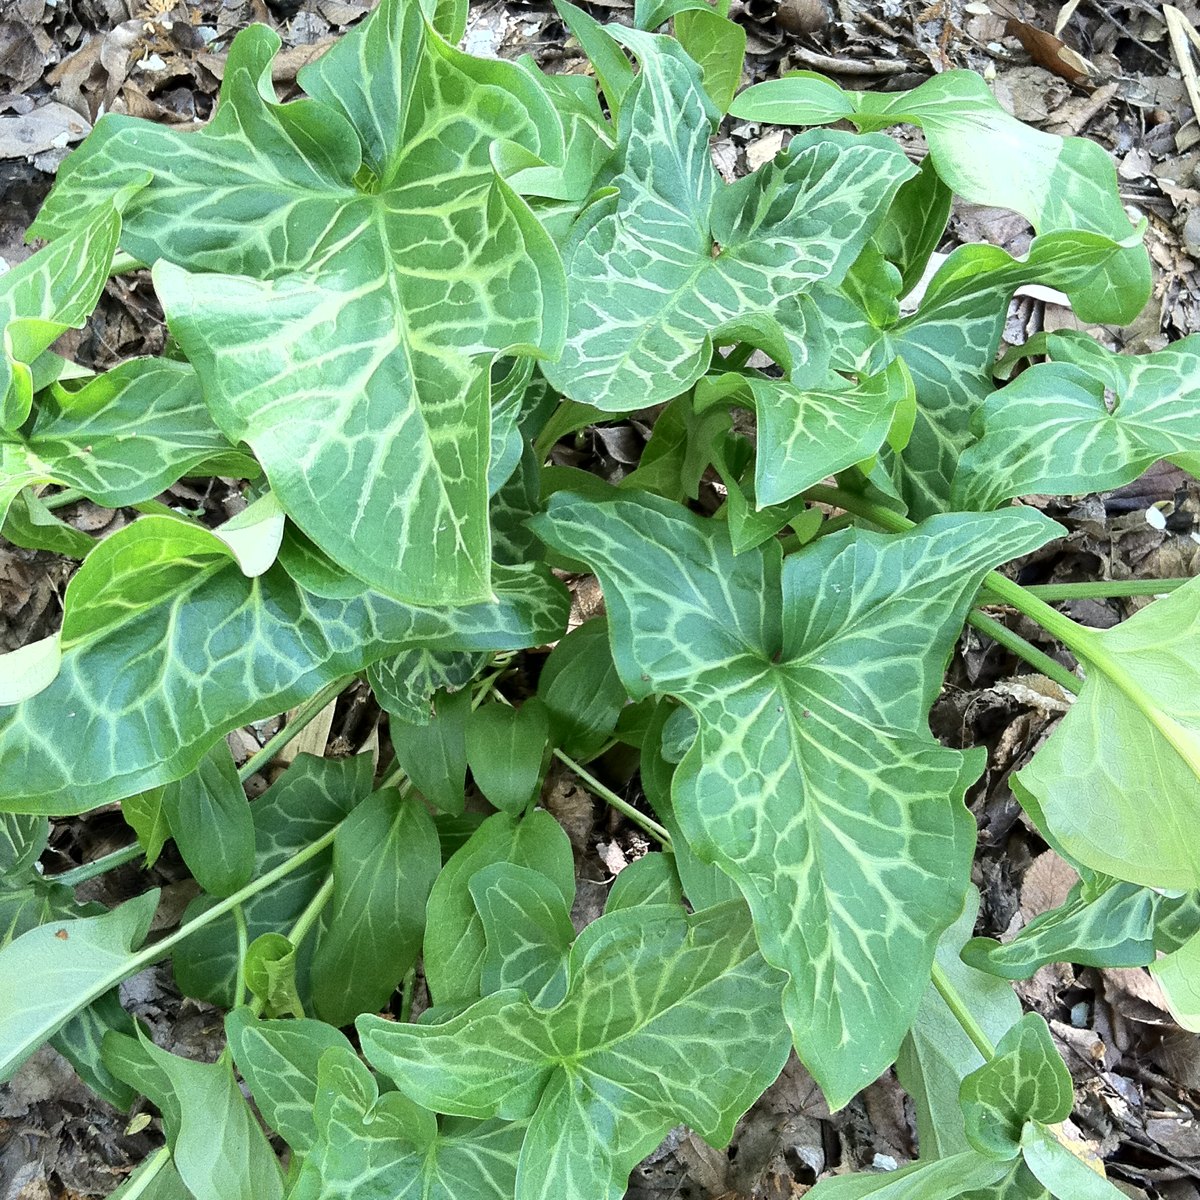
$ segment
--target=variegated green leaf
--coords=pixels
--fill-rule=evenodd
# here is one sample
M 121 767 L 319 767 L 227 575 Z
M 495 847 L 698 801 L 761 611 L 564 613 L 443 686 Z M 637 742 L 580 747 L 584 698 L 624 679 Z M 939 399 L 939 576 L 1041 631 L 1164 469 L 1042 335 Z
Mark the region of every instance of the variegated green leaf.
M 1002 944 L 988 938 L 974 938 L 963 947 L 963 960 L 979 969 L 1007 979 L 1027 979 L 1047 963 L 1063 962 L 1100 967 L 1132 967 L 1152 964 L 1156 956 L 1156 925 L 1191 901 L 1186 897 L 1168 898 L 1151 888 L 1133 885 L 1105 876 L 1094 876 L 1091 880 L 1074 885 L 1063 904 L 1036 917 L 1011 940 Z
M 437 1119 L 394 1090 L 381 1095 L 371 1074 L 349 1049 L 332 1049 L 323 1054 L 318 1067 L 315 1118 L 318 1132 L 287 1200 L 432 1200 L 512 1200 L 521 1145 L 527 1124 L 494 1120 L 482 1122 L 452 1118 Z
M 1087 673 L 1081 694 L 1029 765 L 1014 778 L 1019 800 L 1032 808 L 1035 819 L 1073 859 L 1096 871 L 1132 883 L 1187 892 L 1200 887 L 1200 844 L 1192 833 L 1200 824 L 1200 665 L 1195 650 L 1200 632 L 1200 581 L 1192 581 L 1114 628 L 1102 631 L 1081 629 L 1075 647 Z
M 119 186 L 94 193 L 75 212 L 69 237 L 44 248 L 0 276 L 0 430 L 12 432 L 24 424 L 30 413 L 35 383 L 34 364 L 65 329 L 82 326 L 94 308 L 104 286 L 121 231 L 121 210 L 149 178 L 145 169 L 129 173 Z
M 194 370 L 186 364 L 159 359 L 137 359 L 74 387 L 57 383 L 40 395 L 31 427 L 11 433 L 0 432 L 0 521 L 12 497 L 23 487 L 50 482 L 76 488 L 98 503 L 115 508 L 151 499 L 184 475 L 202 472 L 252 477 L 258 474 L 257 464 L 247 454 L 236 452 L 207 411 Z
M 1167 459 L 1193 474 L 1200 473 L 1200 336 L 1191 336 L 1161 351 L 1135 357 L 1111 353 L 1084 335 L 1060 334 L 1047 339 L 1052 363 L 1034 365 L 986 401 L 978 415 L 981 437 L 962 454 L 950 499 L 956 508 L 990 509 L 1013 497 L 1035 493 L 1072 494 L 1116 488 L 1133 481 L 1158 460 Z M 1115 396 L 1111 408 L 1105 392 Z
M 433 697 L 440 690 L 457 691 L 469 684 L 478 674 L 486 659 L 484 654 L 456 651 L 442 651 L 416 646 L 396 656 L 384 658 L 368 666 L 367 679 L 381 706 L 389 713 L 412 725 L 427 724 L 431 718 Z
M 755 495 L 758 508 L 784 503 L 830 475 L 873 457 L 884 444 L 900 407 L 913 405 L 912 382 L 902 360 L 894 360 L 885 370 L 856 384 L 831 371 L 821 382 L 801 386 L 781 380 L 725 374 L 701 380 L 696 389 L 696 407 L 701 411 L 717 403 L 738 403 L 754 409 L 757 416 Z M 906 424 L 911 427 L 911 411 Z
M 876 331 L 864 317 L 866 356 L 876 369 L 893 356 L 901 357 L 914 378 L 918 415 L 907 447 L 893 459 L 892 473 L 915 518 L 946 509 L 959 456 L 971 441 L 971 419 L 993 390 L 992 371 L 1010 298 L 1018 287 L 1034 281 L 1069 291 L 1124 252 L 1119 244 L 1096 234 L 1062 232 L 1036 237 L 1024 259 L 1014 259 L 1000 248 L 981 244 L 964 246 L 953 252 L 932 280 L 917 311 L 886 330 Z
M 677 506 L 647 496 L 596 503 L 558 493 L 535 526 L 548 543 L 588 562 L 603 583 L 618 670 L 634 699 L 652 692 L 680 697 L 699 718 L 700 732 L 676 772 L 672 791 L 675 816 L 693 849 L 735 879 L 751 907 L 764 956 L 791 975 L 783 1000 L 799 1053 L 833 1105 L 841 1106 L 893 1061 L 927 984 L 937 935 L 961 912 L 975 828 L 960 800 L 981 759 L 942 748 L 928 731 L 927 714 L 940 686 L 942 669 L 981 580 L 991 566 L 1045 543 L 1056 527 L 1029 511 L 931 519 L 908 534 L 890 538 L 866 533 L 831 535 L 780 562 L 778 543 L 734 557 L 725 531 Z
M 1002 109 L 979 74 L 963 70 L 945 71 L 911 91 L 884 93 L 846 92 L 831 81 L 807 71 L 756 85 L 735 99 L 730 113 L 746 120 L 771 121 L 788 125 L 817 125 L 847 119 L 863 130 L 880 130 L 905 121 L 922 128 L 937 172 L 956 194 L 971 202 L 1010 209 L 1026 217 L 1040 235 L 1062 229 L 1093 232 L 1120 242 L 1128 239 L 1132 228 L 1120 200 L 1114 166 L 1105 149 L 1083 138 L 1061 138 L 1024 125 Z M 1146 251 L 1139 244 L 1082 274 L 1066 288 L 1083 320 L 1124 324 L 1133 320 L 1150 295 L 1150 267 Z
M 736 902 L 690 916 L 668 906 L 608 914 L 586 927 L 571 952 L 567 996 L 557 1008 L 539 1012 L 521 992 L 495 993 L 441 1024 L 403 1026 L 367 1016 L 357 1022 L 367 1060 L 390 1076 L 408 1097 L 437 1111 L 473 1117 L 532 1118 L 522 1146 L 515 1188 L 516 1200 L 560 1200 L 564 1196 L 619 1200 L 631 1169 L 675 1125 L 684 1121 L 710 1142 L 723 1146 L 731 1137 L 735 1121 L 782 1068 L 789 1044 L 779 1007 L 780 976 L 758 954 L 743 905 Z
M 898 186 L 914 172 L 895 144 L 881 137 L 815 133 L 799 138 L 773 163 L 728 188 L 721 184 L 709 156 L 710 123 L 715 115 L 694 65 L 671 40 L 624 30 L 620 35 L 639 55 L 642 69 L 622 104 L 617 151 L 601 179 L 610 188 L 581 214 L 565 250 L 570 298 L 566 347 L 559 361 L 544 365 L 545 376 L 565 395 L 610 411 L 626 411 L 665 401 L 685 391 L 708 368 L 714 340 L 765 342 L 790 369 L 794 347 L 785 334 L 797 296 L 819 279 L 838 283 L 882 217 Z M 794 358 L 805 361 L 803 344 L 795 344 Z
M 63 662 L 55 681 L 35 696 L 0 712 L 0 777 L 7 809 L 58 814 L 81 811 L 178 779 L 194 768 L 206 750 L 229 730 L 298 705 L 324 685 L 417 643 L 434 650 L 479 650 L 530 645 L 558 636 L 566 619 L 565 593 L 545 575 L 514 568 L 496 568 L 497 601 L 456 609 L 414 608 L 369 591 L 295 538 L 288 539 L 280 561 L 254 580 L 246 578 L 219 537 L 200 527 L 169 516 L 147 516 L 100 543 L 68 586 L 62 634 Z
M 991 1157 L 1010 1159 L 1019 1155 L 1023 1127 L 1028 1120 L 1049 1124 L 1063 1121 L 1070 1113 L 1074 1100 L 1071 1076 L 1057 1050 L 1044 1017 L 1030 1012 L 1012 1027 L 997 1044 L 995 1056 L 965 1077 L 958 1093 L 964 1116 L 966 1137 L 975 1149 Z
M 492 160 L 498 142 L 527 163 L 562 160 L 562 126 L 534 73 L 516 64 L 473 59 L 449 47 L 428 24 L 417 0 L 385 0 L 369 18 L 298 76 L 310 98 L 281 106 L 274 101 L 269 70 L 280 39 L 262 26 L 239 35 L 229 56 L 217 116 L 205 130 L 184 133 L 136 119 L 108 116 L 67 164 L 33 231 L 49 237 L 74 229 L 76 206 L 147 169 L 154 179 L 130 207 L 121 245 L 144 262 L 159 261 L 154 278 L 173 331 L 200 373 L 212 415 L 231 441 L 251 444 L 289 515 L 335 560 L 382 592 L 415 604 L 466 603 L 491 596 L 487 495 L 490 361 L 505 351 L 556 353 L 563 333 L 565 287 L 556 250 L 523 201 L 499 178 Z

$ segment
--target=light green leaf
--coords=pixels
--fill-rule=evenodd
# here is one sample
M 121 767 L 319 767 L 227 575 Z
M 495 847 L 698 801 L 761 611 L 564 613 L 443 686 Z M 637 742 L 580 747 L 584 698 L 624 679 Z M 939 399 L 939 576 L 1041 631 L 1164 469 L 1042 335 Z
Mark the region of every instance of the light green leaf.
M 472 698 L 468 690 L 442 694 L 435 698 L 432 718 L 421 724 L 408 724 L 394 715 L 389 723 L 389 733 L 397 763 L 425 798 L 442 812 L 459 813 L 464 811 L 467 762 L 465 740 L 468 721 L 471 714 Z
M 927 988 L 896 1063 L 897 1077 L 914 1102 L 919 1146 L 923 1160 L 944 1159 L 970 1150 L 959 1102 L 959 1086 L 968 1072 L 983 1064 L 983 1058 L 932 983 Z M 963 913 L 940 939 L 935 957 L 977 1022 L 994 1045 L 1021 1018 L 1021 1005 L 1010 985 L 964 963 L 958 953 L 973 931 L 979 906 L 979 893 L 973 885 L 968 891 Z
M 157 1154 L 145 1160 L 108 1199 L 111 1200 L 195 1200 L 192 1194 L 184 1185 L 173 1162 L 168 1155 L 164 1163 Z M 164 1147 L 158 1154 L 168 1154 Z
M 476 785 L 496 808 L 519 815 L 538 791 L 549 734 L 549 720 L 545 704 L 533 696 L 516 709 L 497 703 L 483 705 L 471 714 L 467 723 L 465 744 L 466 758 Z
M 277 1159 L 236 1083 L 228 1052 L 214 1063 L 195 1062 L 172 1055 L 152 1044 L 139 1027 L 137 1039 L 110 1033 L 105 1039 L 106 1056 L 112 1048 L 110 1067 L 130 1084 L 143 1090 L 162 1112 L 174 1163 L 182 1180 L 192 1194 L 210 1200 L 283 1200 L 283 1179 Z M 142 1059 L 140 1070 L 127 1069 Z
M 1176 949 L 1151 963 L 1150 970 L 1162 989 L 1172 1015 L 1181 1027 L 1194 1033 L 1200 1032 L 1200 933 L 1196 933 Z
M 250 808 L 228 745 L 220 740 L 206 752 L 193 772 L 163 787 L 161 802 L 167 822 L 181 855 L 196 880 L 205 891 L 217 896 L 229 896 L 249 882 L 254 864 L 254 829 Z
M 44 550 L 78 559 L 84 559 L 96 544 L 95 539 L 61 519 L 42 502 L 32 489 L 26 488 L 15 496 L 7 511 L 0 534 L 7 541 L 27 549 Z
M 410 725 L 427 724 L 431 718 L 433 697 L 440 689 L 451 693 L 467 686 L 476 676 L 486 660 L 484 655 L 453 651 L 441 651 L 415 647 L 397 656 L 381 659 L 367 666 L 367 679 L 381 706 L 390 714 Z
M 163 805 L 164 785 L 127 797 L 121 801 L 121 815 L 136 834 L 145 854 L 146 867 L 153 866 L 171 833 Z
M 368 591 L 289 534 L 280 560 L 258 579 L 246 579 L 223 543 L 208 530 L 169 516 L 145 516 L 101 542 L 68 585 L 62 634 L 63 663 L 53 683 L 20 705 L 0 710 L 0 786 L 7 809 L 60 814 L 82 811 L 183 777 L 228 730 L 295 707 L 325 685 L 418 643 L 432 650 L 478 651 L 535 644 L 558 635 L 566 619 L 566 593 L 542 571 L 499 567 L 494 574 L 498 601 L 459 609 L 416 609 Z
M 800 387 L 787 381 L 727 374 L 703 379 L 696 387 L 696 407 L 701 411 L 717 403 L 734 403 L 753 408 L 757 415 L 757 445 L 754 492 L 758 508 L 784 503 L 830 475 L 873 457 L 884 444 L 899 406 L 912 403 L 913 385 L 903 361 L 897 358 L 883 371 L 854 383 L 831 371 L 820 382 Z
M 727 1144 L 738 1117 L 777 1075 L 788 1053 L 787 1031 L 779 1011 L 780 976 L 758 954 L 743 906 L 737 902 L 691 916 L 666 906 L 608 914 L 586 927 L 571 952 L 568 994 L 550 1013 L 539 1011 L 520 992 L 498 992 L 439 1025 L 403 1026 L 364 1016 L 358 1023 L 365 1056 L 415 1101 L 434 1110 L 472 1117 L 532 1118 L 517 1171 L 516 1200 L 572 1196 L 617 1200 L 624 1192 L 629 1171 L 676 1123 L 685 1122 L 714 1145 Z
M 1022 1153 L 1026 1164 L 1042 1185 L 1058 1200 L 1120 1200 L 1125 1195 L 1102 1175 L 1093 1170 L 1074 1154 L 1049 1130 L 1033 1121 L 1026 1123 L 1022 1136 Z
M 60 671 L 62 659 L 61 642 L 58 634 L 54 634 L 0 655 L 0 706 L 17 704 L 34 696 L 51 684 Z
M 1010 1159 L 1020 1153 L 1022 1130 L 1028 1120 L 1049 1124 L 1063 1121 L 1070 1113 L 1074 1098 L 1070 1073 L 1058 1053 L 1045 1020 L 1037 1013 L 1028 1013 L 1012 1027 L 996 1045 L 996 1056 L 964 1078 L 959 1093 L 967 1139 L 977 1151 L 992 1157 Z
M 269 1017 L 293 1016 L 301 1019 L 305 1015 L 297 984 L 297 948 L 289 938 L 279 933 L 269 932 L 260 935 L 249 944 L 242 964 L 246 986 L 261 1004 L 263 1013 Z
M 75 206 L 137 172 L 152 171 L 152 183 L 130 205 L 121 244 L 139 260 L 158 263 L 153 276 L 171 328 L 201 376 L 209 409 L 228 438 L 252 446 L 285 510 L 334 560 L 384 593 L 417 605 L 485 601 L 491 594 L 487 489 L 490 359 L 509 351 L 556 354 L 563 335 L 565 287 L 558 253 L 523 201 L 495 172 L 492 148 L 502 142 L 531 162 L 559 162 L 563 155 L 562 124 L 534 73 L 516 64 L 472 59 L 447 45 L 429 26 L 417 0 L 388 0 L 297 78 L 312 99 L 277 105 L 269 77 L 279 37 L 261 25 L 241 33 L 230 52 L 216 118 L 201 131 L 185 132 L 135 119 L 109 115 L 65 165 L 34 230 L 47 237 L 73 228 Z
M 485 996 L 508 989 L 522 990 L 538 1009 L 554 1008 L 563 998 L 567 986 L 566 963 L 575 932 L 571 922 L 569 901 L 554 881 L 540 871 L 503 860 L 477 871 L 470 879 L 469 888 L 482 923 L 487 947 L 480 974 L 481 993 Z
M 955 507 L 990 509 L 1013 497 L 1035 493 L 1072 494 L 1113 489 L 1133 481 L 1158 460 L 1166 459 L 1194 474 L 1200 471 L 1200 432 L 1196 418 L 1200 397 L 1200 336 L 1192 336 L 1164 350 L 1136 357 L 1113 354 L 1084 336 L 1051 335 L 1047 345 L 1054 362 L 1032 366 L 987 400 L 978 414 L 981 438 L 962 455 L 950 497 Z M 1110 411 L 1106 389 L 1116 397 Z
M 574 863 L 570 843 L 564 831 L 548 812 L 538 809 L 519 819 L 505 812 L 489 817 L 448 861 L 433 886 L 427 907 L 427 923 L 424 944 L 424 969 L 431 996 L 437 1005 L 474 1001 L 481 993 L 481 976 L 488 945 L 483 924 L 469 886 L 476 873 L 491 864 L 509 862 L 538 871 L 551 880 L 569 909 L 575 894 Z
M 1153 890 L 1100 875 L 1090 886 L 1079 882 L 1071 890 L 1063 904 L 1036 917 L 1011 940 L 1002 944 L 988 938 L 974 938 L 963 949 L 964 960 L 978 969 L 1006 979 L 1027 979 L 1048 962 L 1065 962 L 1098 967 L 1128 967 L 1149 965 L 1155 958 L 1154 931 L 1160 907 L 1170 908 L 1175 902 L 1167 901 Z
M 205 472 L 251 477 L 260 473 L 252 457 L 236 451 L 215 424 L 203 402 L 198 379 L 190 365 L 162 359 L 134 359 L 89 380 L 76 389 L 58 383 L 39 396 L 32 425 L 22 431 L 0 434 L 0 519 L 10 498 L 23 486 L 52 483 L 76 488 L 102 506 L 117 508 L 151 499 L 184 475 Z
M 990 567 L 1045 543 L 1056 527 L 1031 511 L 933 518 L 906 535 L 889 537 L 856 531 L 827 536 L 781 563 L 777 543 L 734 557 L 722 527 L 650 496 L 596 503 L 558 494 L 535 526 L 545 541 L 586 560 L 602 581 L 612 629 L 615 661 L 630 695 L 667 694 L 681 698 L 698 717 L 701 731 L 676 772 L 672 790 L 674 814 L 694 851 L 732 876 L 750 904 L 765 958 L 791 974 L 783 999 L 800 1057 L 838 1108 L 893 1061 L 927 984 L 936 938 L 961 911 L 975 828 L 960 800 L 981 759 L 944 749 L 930 734 L 926 716 L 940 686 L 943 667 L 981 580 Z
M 0 431 L 17 430 L 29 418 L 34 388 L 33 365 L 65 329 L 82 327 L 102 292 L 121 229 L 121 211 L 133 194 L 146 184 L 147 172 L 129 172 L 121 188 L 110 188 L 94 196 L 75 212 L 70 236 L 31 255 L 28 259 L 0 275 Z
M 428 811 L 417 798 L 404 798 L 398 790 L 391 788 L 379 791 L 361 803 L 338 830 L 333 849 L 334 893 L 325 914 L 312 965 L 313 997 L 316 1014 L 336 1027 L 348 1024 L 360 1013 L 380 1010 L 420 953 L 428 895 L 442 864 L 438 836 Z
M 49 822 L 44 816 L 0 812 L 0 887 L 11 886 L 30 870 L 40 857 L 48 842 L 49 834 Z
M 971 1151 L 930 1162 L 919 1162 L 892 1172 L 855 1174 L 823 1180 L 810 1193 L 812 1200 L 920 1200 L 956 1200 L 969 1189 L 989 1187 L 1000 1180 L 1009 1170 L 1008 1164 L 980 1156 Z
M 327 1052 L 320 1061 L 316 1116 L 318 1134 L 288 1200 L 392 1200 L 512 1200 L 519 1152 L 526 1126 L 522 1123 L 445 1119 L 440 1124 L 395 1090 L 380 1096 L 374 1078 L 348 1049 Z
M 1079 630 L 1078 651 L 1087 671 L 1081 694 L 1030 764 L 1015 777 L 1018 799 L 1034 808 L 1036 823 L 1045 827 L 1071 858 L 1096 871 L 1133 883 L 1184 891 L 1200 888 L 1200 844 L 1193 835 L 1200 822 L 1200 674 L 1194 649 L 1200 629 L 1200 581 L 1192 581 L 1111 630 Z
M 309 1151 L 319 1138 L 314 1111 L 318 1098 L 318 1063 L 322 1053 L 334 1046 L 350 1051 L 351 1047 L 345 1035 L 327 1023 L 311 1019 L 258 1021 L 246 1007 L 232 1011 L 224 1020 L 230 1048 L 238 1070 L 246 1081 L 256 1104 L 271 1128 L 277 1131 L 294 1150 L 301 1153 Z
M 914 379 L 918 408 L 914 428 L 905 451 L 893 461 L 892 472 L 913 515 L 918 518 L 946 508 L 959 456 L 972 440 L 971 423 L 976 412 L 993 390 L 992 371 L 1011 295 L 1023 284 L 1035 282 L 1072 292 L 1124 253 L 1120 244 L 1097 234 L 1058 231 L 1035 238 L 1024 259 L 1014 259 L 998 247 L 981 244 L 960 247 L 951 254 L 933 278 L 916 313 L 881 331 L 863 315 L 863 356 L 874 370 L 895 356 L 902 358 Z M 836 309 L 827 315 L 831 323 L 852 318 Z
M 901 276 L 897 300 L 907 295 L 920 280 L 945 231 L 950 216 L 953 194 L 935 170 L 933 157 L 925 156 L 916 175 L 901 186 L 885 219 L 872 238 L 872 243 L 885 261 L 894 265 Z
M 579 43 L 594 69 L 596 76 L 614 120 L 618 119 L 623 105 L 634 81 L 633 69 L 619 44 L 608 30 L 587 13 L 565 0 L 554 0 L 554 6 L 570 32 Z
M 371 789 L 372 767 L 369 754 L 334 761 L 301 753 L 287 770 L 251 808 L 255 833 L 254 877 L 274 869 L 343 820 Z M 176 980 L 184 993 L 228 1009 L 233 1003 L 238 951 L 237 929 L 232 915 L 226 915 L 190 935 L 174 952 L 173 963 Z M 272 886 L 258 892 L 242 905 L 249 939 L 290 926 L 316 894 L 331 870 L 332 851 L 317 855 Z M 302 946 L 298 963 L 298 989 L 305 1000 L 309 994 L 308 969 L 311 942 Z M 200 896 L 189 905 L 184 915 L 185 922 L 217 903 L 213 898 Z
M 729 111 L 738 118 L 792 125 L 824 124 L 847 118 L 863 130 L 880 130 L 904 121 L 922 128 L 936 171 L 955 193 L 969 202 L 1010 209 L 1028 218 L 1039 235 L 1057 230 L 1083 230 L 1122 242 L 1132 231 L 1119 196 L 1115 168 L 1105 149 L 1083 138 L 1062 138 L 1027 127 L 1002 109 L 977 73 L 955 69 L 940 74 L 911 91 L 886 93 L 848 92 L 813 72 L 802 72 L 753 86 L 735 100 Z M 1149 297 L 1150 272 L 1147 252 L 1139 245 L 1130 247 L 1067 290 L 1082 321 L 1124 324 L 1132 321 Z
M 56 921 L 33 928 L 0 950 L 0 1081 L 9 1079 L 24 1060 L 86 1006 L 112 988 L 127 974 L 132 954 L 146 936 L 160 895 L 156 888 L 103 915 Z
M 729 187 L 720 184 L 707 145 L 715 113 L 701 87 L 696 68 L 673 41 L 634 31 L 621 31 L 620 37 L 638 53 L 642 68 L 622 106 L 617 150 L 606 172 L 607 190 L 580 215 L 564 252 L 570 293 L 566 347 L 557 362 L 542 365 L 544 374 L 561 393 L 609 411 L 628 411 L 665 401 L 684 392 L 710 365 L 713 341 L 762 340 L 766 328 L 774 348 L 789 346 L 779 319 L 790 315 L 797 296 L 818 280 L 838 283 L 886 211 L 897 187 L 914 172 L 895 143 L 885 138 L 818 132 L 797 138 L 775 162 Z M 806 352 L 798 345 L 794 356 L 801 362 Z
M 743 27 L 701 0 L 685 9 L 675 9 L 675 34 L 684 51 L 698 65 L 705 90 L 720 114 L 726 112 L 741 81 L 746 49 L 747 35 Z

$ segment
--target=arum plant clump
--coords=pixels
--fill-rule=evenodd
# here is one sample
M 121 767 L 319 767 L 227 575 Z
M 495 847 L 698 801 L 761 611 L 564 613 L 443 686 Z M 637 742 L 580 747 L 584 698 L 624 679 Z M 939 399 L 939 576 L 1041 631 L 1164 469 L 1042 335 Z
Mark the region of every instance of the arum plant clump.
M 383 0 L 367 20 L 298 75 L 302 98 L 281 104 L 270 83 L 278 37 L 258 26 L 234 39 L 214 120 L 191 132 L 110 114 L 68 159 L 29 234 L 46 244 L 0 280 L 0 517 L 6 539 L 76 557 L 59 633 L 0 657 L 0 1080 L 49 1041 L 101 1097 L 122 1108 L 145 1096 L 160 1110 L 167 1142 L 119 1192 L 126 1197 L 507 1200 L 621 1197 L 631 1169 L 681 1122 L 718 1147 L 795 1052 L 837 1110 L 894 1064 L 917 1114 L 920 1160 L 895 1172 L 840 1174 L 817 1184 L 814 1198 L 1114 1198 L 1121 1193 L 1061 1141 L 1073 1085 L 1042 1016 L 1023 1013 L 1008 983 L 1049 962 L 1151 967 L 1181 1026 L 1200 1027 L 1200 583 L 1151 581 L 1159 598 L 1113 630 L 1083 628 L 1002 570 L 1063 533 L 1024 498 L 1124 485 L 1157 460 L 1200 468 L 1200 343 L 1128 358 L 1081 334 L 1057 334 L 1009 351 L 1006 383 L 993 372 L 1010 297 L 1025 283 L 1060 288 L 1085 323 L 1130 323 L 1149 297 L 1149 261 L 1098 146 L 1031 131 L 1002 112 L 979 77 L 951 70 L 907 93 L 855 93 L 804 72 L 737 92 L 745 35 L 721 10 L 695 0 L 638 4 L 634 28 L 604 26 L 562 0 L 558 10 L 595 74 L 548 76 L 530 62 L 480 61 L 457 49 L 467 15 L 461 1 Z M 928 716 L 965 623 L 997 638 L 1074 703 L 1012 785 L 1027 817 L 1081 879 L 1066 901 L 1003 944 L 973 936 L 975 824 L 964 802 L 987 757 L 935 739 Z M 642 828 L 657 846 L 617 876 L 601 917 L 577 929 L 572 844 L 540 798 L 553 759 Z M 148 266 L 172 336 L 165 353 L 90 375 L 52 351 L 57 334 L 86 321 L 110 272 Z M 227 1050 L 203 1065 L 163 1052 L 120 1005 L 120 982 L 168 958 L 182 992 L 226 1009 Z M 252 804 L 241 785 L 356 680 L 369 686 L 388 719 L 385 758 L 298 756 Z M 74 885 L 135 857 L 152 864 L 171 838 L 201 889 L 174 930 L 149 940 L 155 891 L 111 909 L 77 900 Z M 547 461 L 558 439 L 637 411 L 653 424 L 641 462 L 617 485 Z M 131 848 L 53 877 L 38 868 L 52 820 L 115 804 L 131 828 Z M 1036 232 L 1024 258 L 987 245 L 960 246 L 916 293 L 957 196 L 1021 213 Z M 731 184 L 713 169 L 709 142 L 725 114 L 797 130 L 774 160 Z M 156 499 L 182 476 L 241 480 L 245 511 L 217 527 Z M 75 496 L 137 515 L 101 541 L 60 520 L 53 509 Z M 239 768 L 224 735 L 290 711 L 284 730 Z M 606 612 L 567 632 L 570 572 L 599 580 Z M 1071 671 L 997 620 L 1007 609 L 1035 622 L 1079 663 Z M 918 169 L 885 130 L 921 128 L 930 151 Z M 611 790 L 618 744 L 641 787 Z M 551 646 L 537 674 L 520 652 Z M 290 1147 L 285 1171 L 266 1132 Z

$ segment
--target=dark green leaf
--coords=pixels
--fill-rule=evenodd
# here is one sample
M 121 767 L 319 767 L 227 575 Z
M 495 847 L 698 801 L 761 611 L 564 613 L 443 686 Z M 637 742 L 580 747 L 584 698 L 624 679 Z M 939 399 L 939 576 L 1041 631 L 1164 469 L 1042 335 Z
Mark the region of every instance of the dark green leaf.
M 466 731 L 473 703 L 469 690 L 442 694 L 436 698 L 432 718 L 423 724 L 409 724 L 394 717 L 389 724 L 389 736 L 395 752 L 396 762 L 430 803 L 444 812 L 462 813 L 465 803 L 465 786 L 467 766 Z
M 606 618 L 596 617 L 585 622 L 559 641 L 547 659 L 539 678 L 538 695 L 548 709 L 551 741 L 571 757 L 587 762 L 599 752 L 611 736 L 621 710 L 629 699 L 612 659 Z
M 312 965 L 313 997 L 316 1013 L 335 1026 L 349 1024 L 358 1013 L 378 1011 L 415 961 L 421 949 L 427 900 L 442 863 L 437 833 L 429 813 L 420 801 L 389 788 L 375 793 L 360 804 L 338 830 L 333 849 L 334 893 L 325 914 Z
M 451 693 L 465 687 L 475 678 L 486 659 L 486 655 L 456 651 L 441 651 L 415 647 L 396 656 L 383 659 L 369 665 L 367 669 L 367 679 L 381 706 L 391 715 L 407 724 L 419 725 L 428 723 L 433 714 L 433 697 L 440 689 Z
M 220 740 L 206 752 L 193 772 L 163 787 L 161 803 L 169 827 L 182 857 L 203 890 L 215 896 L 229 896 L 249 882 L 254 865 L 255 851 L 254 827 L 250 808 L 228 746 Z
M 549 720 L 544 702 L 534 696 L 515 709 L 496 703 L 483 705 L 470 715 L 466 730 L 466 758 L 476 785 L 496 808 L 519 816 L 538 791 L 549 733 Z
M 117 988 L 113 988 L 101 996 L 61 1028 L 50 1040 L 50 1044 L 69 1061 L 86 1084 L 100 1097 L 122 1111 L 127 1111 L 136 1097 L 134 1090 L 113 1075 L 102 1059 L 102 1040 L 110 1030 L 132 1035 L 137 1027 L 121 1005 Z
M 430 891 L 424 947 L 424 970 L 432 998 L 437 1005 L 472 1001 L 481 995 L 481 973 L 487 950 L 485 930 L 469 888 L 475 873 L 495 863 L 509 862 L 544 873 L 560 892 L 568 909 L 573 901 L 575 887 L 573 855 L 567 835 L 548 812 L 538 809 L 519 819 L 505 812 L 490 817 L 448 861 Z
M 13 885 L 34 866 L 48 842 L 50 826 L 47 819 L 41 816 L 0 812 L 0 887 Z
M 682 889 L 673 854 L 653 852 L 644 855 L 630 864 L 616 876 L 608 895 L 604 911 L 611 912 L 652 904 L 682 905 Z

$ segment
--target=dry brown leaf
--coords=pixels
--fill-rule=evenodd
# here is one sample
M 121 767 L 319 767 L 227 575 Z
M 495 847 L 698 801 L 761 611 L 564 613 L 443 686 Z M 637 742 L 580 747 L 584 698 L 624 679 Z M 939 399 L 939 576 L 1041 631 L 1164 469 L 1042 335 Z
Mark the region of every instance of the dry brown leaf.
M 1079 879 L 1078 872 L 1053 851 L 1046 851 L 1035 859 L 1025 874 L 1020 893 L 1020 911 L 1027 922 L 1035 917 L 1060 906 L 1064 903 L 1070 890 Z
M 49 102 L 24 115 L 0 117 L 0 159 L 23 159 L 54 149 L 60 149 L 85 137 L 91 128 L 90 123 L 72 109 L 61 103 Z
M 1033 62 L 1076 86 L 1085 87 L 1090 84 L 1095 73 L 1094 66 L 1053 34 L 1021 20 L 1013 18 L 1006 22 L 1006 32 L 1017 37 Z

